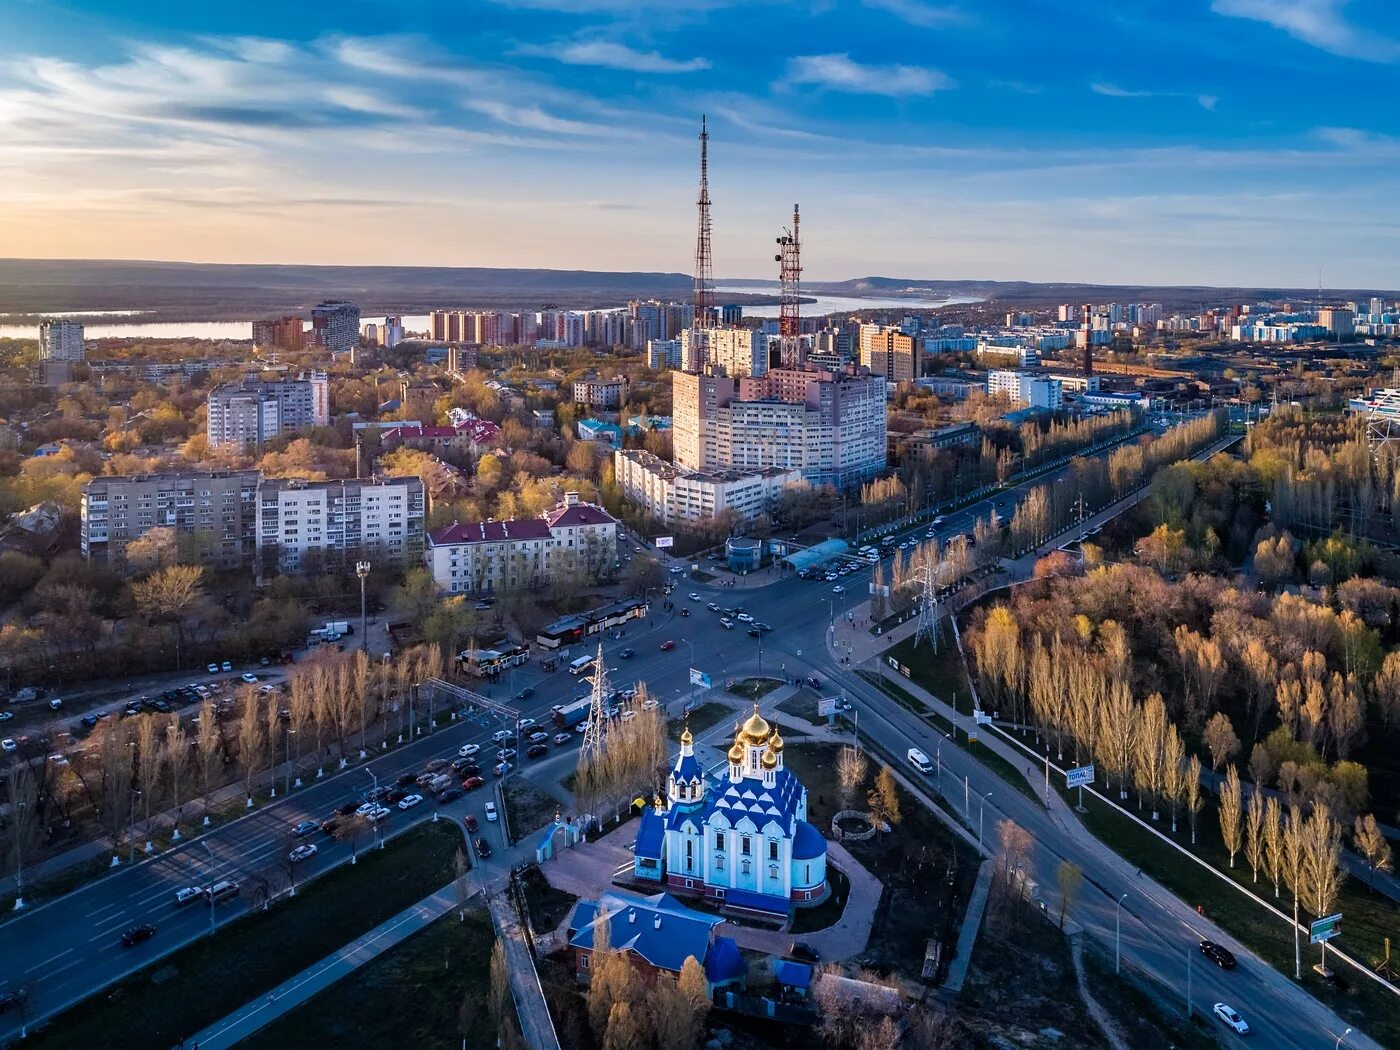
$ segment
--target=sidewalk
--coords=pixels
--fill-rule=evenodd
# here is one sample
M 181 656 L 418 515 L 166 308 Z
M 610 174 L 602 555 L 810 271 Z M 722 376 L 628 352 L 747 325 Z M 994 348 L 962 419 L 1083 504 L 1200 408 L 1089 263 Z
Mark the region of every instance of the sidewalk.
M 526 1044 L 534 1050 L 561 1050 L 535 966 L 535 961 L 513 908 L 501 892 L 488 896 L 488 902 L 498 938 L 505 953 L 517 1014 Z

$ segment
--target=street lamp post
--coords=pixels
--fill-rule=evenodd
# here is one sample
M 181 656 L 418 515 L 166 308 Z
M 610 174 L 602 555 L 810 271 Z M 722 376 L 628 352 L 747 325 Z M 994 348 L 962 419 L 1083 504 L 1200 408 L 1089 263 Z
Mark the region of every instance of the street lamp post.
M 936 776 L 941 784 L 941 749 L 942 739 L 951 739 L 951 734 L 944 733 L 936 745 Z
M 978 841 L 979 848 L 981 848 L 983 841 L 984 820 L 985 812 L 985 803 L 991 796 L 992 792 L 988 791 L 982 797 L 980 801 L 979 810 Z
M 140 797 L 141 793 L 139 790 L 132 788 L 131 792 L 129 810 L 129 863 L 134 863 L 134 850 L 135 846 L 134 831 L 134 820 L 136 799 Z
M 1347 1027 L 1343 1033 L 1338 1036 L 1334 1050 L 1340 1050 L 1342 1042 L 1353 1030 L 1351 1027 Z
M 22 853 L 23 837 L 19 832 L 23 825 L 22 819 L 17 813 L 15 817 L 16 832 L 15 836 L 16 852 L 16 897 L 13 908 L 16 912 L 24 908 L 23 892 L 23 862 Z M 16 807 L 23 807 L 24 802 L 18 802 Z
M 1117 900 L 1115 906 L 1115 974 L 1120 974 L 1121 917 L 1121 906 L 1123 901 L 1127 898 L 1128 894 L 1124 893 Z
M 216 929 L 216 920 L 215 903 L 212 894 L 207 892 L 208 888 L 206 886 L 206 893 L 210 909 L 210 932 L 212 936 Z M 201 840 L 201 844 L 210 858 L 210 886 L 213 882 L 214 867 L 216 863 L 214 855 L 208 842 Z
M 381 850 L 384 846 L 382 831 L 381 820 L 376 819 L 372 821 L 376 834 L 376 839 Z M 378 784 L 377 777 L 372 769 L 366 768 L 365 772 L 371 777 L 373 785 L 374 792 L 376 796 L 375 801 L 376 806 L 380 805 L 378 797 Z
M 284 795 L 289 795 L 291 787 L 290 737 L 295 734 L 295 730 L 288 727 L 285 736 L 285 766 Z
M 357 561 L 355 569 L 360 585 L 361 609 L 361 650 L 367 654 L 367 617 L 366 594 L 366 580 L 371 570 L 371 563 L 367 561 Z

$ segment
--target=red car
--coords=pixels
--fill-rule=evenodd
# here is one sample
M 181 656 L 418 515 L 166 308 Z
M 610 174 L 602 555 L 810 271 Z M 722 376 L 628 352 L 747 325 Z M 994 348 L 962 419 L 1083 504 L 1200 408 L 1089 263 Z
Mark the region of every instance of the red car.
M 675 642 L 671 640 L 667 640 L 661 643 L 660 648 L 661 651 L 668 651 L 675 648 Z
M 483 785 L 485 781 L 479 776 L 472 776 L 463 780 L 461 786 L 464 791 L 471 791 Z
M 479 826 L 478 822 L 475 816 L 469 814 L 464 817 L 464 825 L 468 831 L 474 833 L 478 830 Z

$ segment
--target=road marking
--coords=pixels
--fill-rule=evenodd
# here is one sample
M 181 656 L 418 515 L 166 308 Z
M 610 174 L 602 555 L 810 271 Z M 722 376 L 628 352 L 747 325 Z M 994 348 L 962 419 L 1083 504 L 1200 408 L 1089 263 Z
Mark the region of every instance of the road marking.
M 104 912 L 120 907 L 120 903 L 113 903 L 94 910 L 88 913 L 87 917 L 93 919 Z
M 35 966 L 26 971 L 26 973 L 33 973 L 47 965 L 60 959 L 66 955 L 70 954 L 75 950 L 70 948 L 41 962 Z

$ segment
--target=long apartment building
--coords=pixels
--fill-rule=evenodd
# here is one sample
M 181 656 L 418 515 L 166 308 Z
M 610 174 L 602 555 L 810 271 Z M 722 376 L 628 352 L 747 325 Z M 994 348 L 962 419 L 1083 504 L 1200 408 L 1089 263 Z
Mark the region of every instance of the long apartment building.
M 772 369 L 764 377 L 731 377 L 673 372 L 673 437 L 675 466 L 694 471 L 728 471 L 797 470 L 808 482 L 844 487 L 864 481 L 884 470 L 887 463 L 886 388 L 884 378 L 852 367 L 841 371 Z
M 207 436 L 211 447 L 234 446 L 245 448 L 256 448 L 266 441 L 284 432 L 311 426 L 323 426 L 329 423 L 329 382 L 325 372 L 306 373 L 294 380 L 264 381 L 249 377 L 240 383 L 219 386 L 210 391 L 207 402 Z
M 126 562 L 126 546 L 158 527 L 173 530 L 179 560 L 222 569 L 236 569 L 250 564 L 256 549 L 256 492 L 262 476 L 257 470 L 207 471 L 96 477 L 85 486 L 80 511 L 80 543 L 83 556 L 93 562 L 120 566 Z
M 680 337 L 682 366 L 688 371 L 700 372 L 704 371 L 733 378 L 765 375 L 768 369 L 768 349 L 769 337 L 760 329 L 732 327 L 705 330 L 689 329 L 683 330 Z
M 729 510 L 746 521 L 774 509 L 787 488 L 804 482 L 800 471 L 775 468 L 749 472 L 733 470 L 697 471 L 682 469 L 643 449 L 614 451 L 615 477 L 623 496 L 634 507 L 662 524 L 693 523 L 712 519 Z
M 617 521 L 601 507 L 581 501 L 577 492 L 569 492 L 561 502 L 537 519 L 457 523 L 429 532 L 424 558 L 440 589 L 453 593 L 486 594 L 505 589 L 526 589 L 543 584 L 562 573 L 577 571 L 594 580 L 617 561 Z
M 258 486 L 256 535 L 259 571 L 264 574 L 302 572 L 325 566 L 335 568 L 347 567 L 361 559 L 407 567 L 422 559 L 425 516 L 424 483 L 417 477 L 362 480 L 355 479 L 318 482 L 295 479 L 266 479 Z

